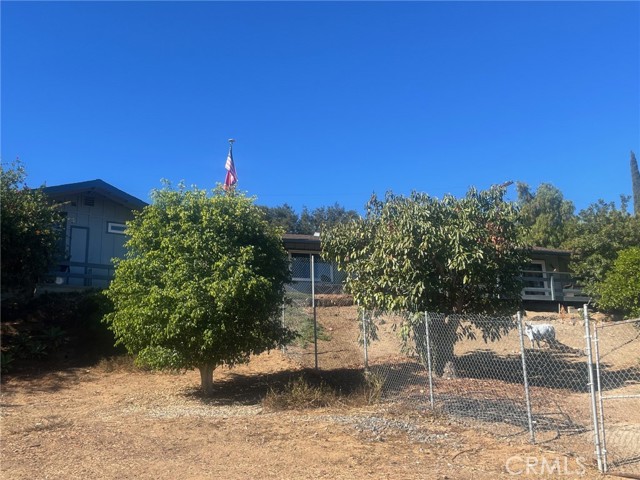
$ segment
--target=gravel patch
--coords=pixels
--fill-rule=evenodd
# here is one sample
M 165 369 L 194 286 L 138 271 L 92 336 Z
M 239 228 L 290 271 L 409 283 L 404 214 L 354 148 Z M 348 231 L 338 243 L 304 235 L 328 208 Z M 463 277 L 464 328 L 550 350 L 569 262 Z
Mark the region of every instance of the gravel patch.
M 374 415 L 369 416 L 361 415 L 323 415 L 321 416 L 306 417 L 310 420 L 321 420 L 328 421 L 342 425 L 351 426 L 361 435 L 369 441 L 378 442 L 385 442 L 389 437 L 401 434 L 406 435 L 411 441 L 419 443 L 432 443 L 449 439 L 450 433 L 443 433 L 429 432 L 423 427 L 411 421 L 393 419 Z

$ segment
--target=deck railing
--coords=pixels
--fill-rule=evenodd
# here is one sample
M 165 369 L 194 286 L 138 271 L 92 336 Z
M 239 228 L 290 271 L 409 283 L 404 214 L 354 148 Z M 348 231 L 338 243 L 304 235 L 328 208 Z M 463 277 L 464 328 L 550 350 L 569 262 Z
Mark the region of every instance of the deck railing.
M 106 264 L 82 262 L 63 261 L 58 263 L 55 269 L 47 273 L 43 278 L 42 283 L 53 285 L 67 286 L 90 287 L 106 287 L 113 278 L 114 274 L 114 264 Z
M 581 303 L 588 302 L 589 298 L 584 292 L 572 274 L 568 272 L 544 272 L 524 269 L 522 278 L 525 283 L 525 287 L 522 291 L 522 299 L 536 301 L 576 302 Z M 114 277 L 114 264 L 89 263 L 68 261 L 58 262 L 57 268 L 44 276 L 42 283 L 51 285 L 105 288 Z M 335 289 L 337 284 L 329 282 L 332 288 L 331 292 Z M 306 283 L 299 281 L 293 283 L 300 284 Z M 324 282 L 319 282 L 324 286 Z
M 589 297 L 584 293 L 582 288 L 572 274 L 568 272 L 545 272 L 529 270 L 524 270 L 522 278 L 525 283 L 525 287 L 522 291 L 522 300 L 529 300 L 550 301 L 565 302 L 578 302 L 583 303 L 589 301 Z

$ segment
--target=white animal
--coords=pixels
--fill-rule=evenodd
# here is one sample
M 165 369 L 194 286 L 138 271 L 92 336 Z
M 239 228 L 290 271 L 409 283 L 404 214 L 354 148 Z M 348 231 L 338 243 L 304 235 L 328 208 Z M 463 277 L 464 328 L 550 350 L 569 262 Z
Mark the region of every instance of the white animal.
M 525 323 L 524 333 L 526 334 L 530 341 L 532 349 L 534 346 L 534 341 L 538 348 L 540 348 L 540 341 L 543 340 L 550 346 L 555 342 L 555 330 L 553 326 L 549 324 L 543 324 L 533 325 Z

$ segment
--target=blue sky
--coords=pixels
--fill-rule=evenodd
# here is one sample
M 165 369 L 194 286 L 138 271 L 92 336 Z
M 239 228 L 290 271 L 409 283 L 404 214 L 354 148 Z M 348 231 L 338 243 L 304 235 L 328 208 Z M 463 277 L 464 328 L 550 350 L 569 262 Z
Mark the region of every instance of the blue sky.
M 461 197 L 471 185 L 482 188 L 509 180 L 525 181 L 535 188 L 543 181 L 556 185 L 580 210 L 599 198 L 616 202 L 621 194 L 630 194 L 629 151 L 640 153 L 640 2 L 17 2 L 1 2 L 1 153 L 3 163 L 19 157 L 27 167 L 29 186 L 61 184 L 100 178 L 144 200 L 165 179 L 209 189 L 224 180 L 228 138 L 235 138 L 234 153 L 240 188 L 257 197 L 259 205 L 291 204 L 297 211 L 336 203 L 361 211 L 371 193 L 423 191 L 438 197 L 448 192 Z

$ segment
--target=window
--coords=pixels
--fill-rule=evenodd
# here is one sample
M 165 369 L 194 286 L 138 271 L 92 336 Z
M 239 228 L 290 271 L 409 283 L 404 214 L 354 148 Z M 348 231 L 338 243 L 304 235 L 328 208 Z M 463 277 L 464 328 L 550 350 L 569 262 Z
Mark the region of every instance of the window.
M 312 254 L 306 253 L 291 253 L 291 270 L 293 280 L 302 281 L 311 281 L 311 258 Z M 333 265 L 329 262 L 323 261 L 318 254 L 313 254 L 314 264 L 314 276 L 316 282 L 334 282 L 334 272 Z
M 112 222 L 107 222 L 107 233 L 119 234 L 124 235 L 126 232 L 126 225 L 122 223 Z

